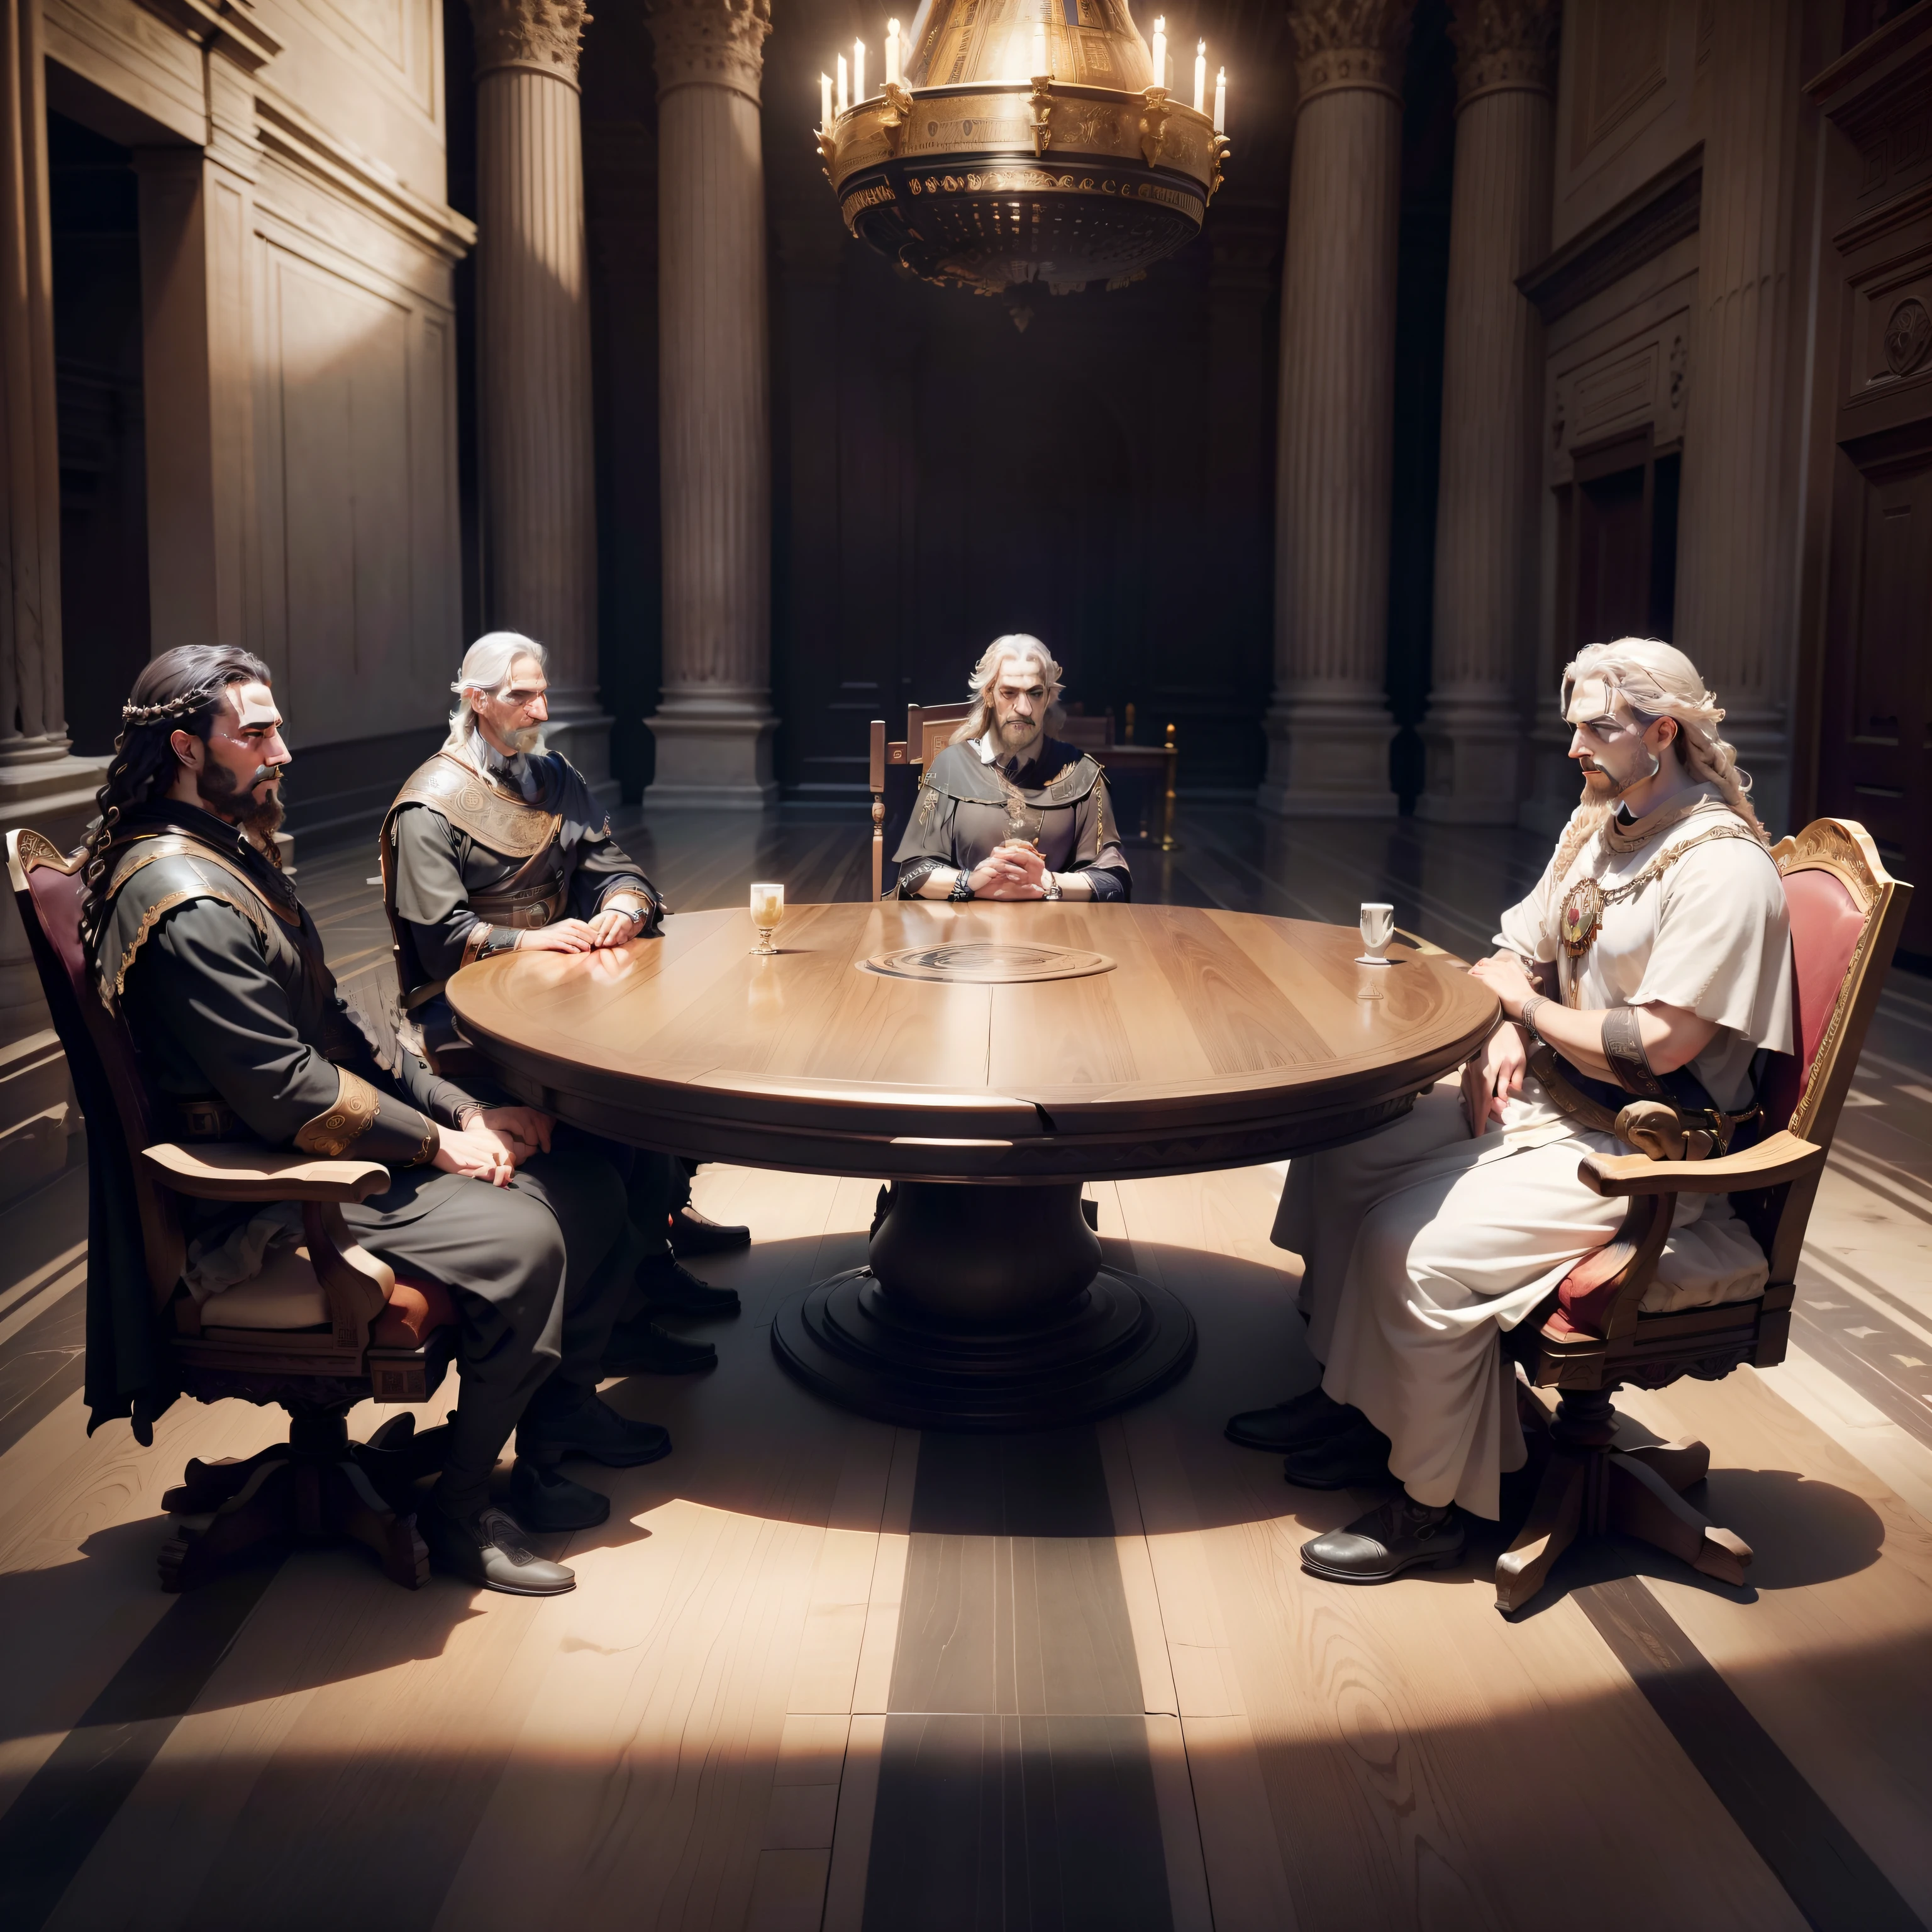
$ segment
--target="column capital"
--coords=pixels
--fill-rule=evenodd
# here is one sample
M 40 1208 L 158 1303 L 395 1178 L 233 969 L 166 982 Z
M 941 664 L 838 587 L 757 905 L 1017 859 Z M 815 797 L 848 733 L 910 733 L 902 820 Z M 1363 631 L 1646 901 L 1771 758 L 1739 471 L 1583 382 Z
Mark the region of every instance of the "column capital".
M 478 75 L 504 68 L 521 68 L 551 75 L 576 86 L 583 29 L 592 20 L 584 0 L 469 0 L 474 24 Z
M 1453 0 L 1453 18 L 1448 31 L 1457 50 L 1458 110 L 1482 94 L 1502 91 L 1530 91 L 1549 94 L 1553 92 L 1562 0 Z
M 1321 94 L 1347 89 L 1365 89 L 1382 92 L 1399 100 L 1415 0 L 1292 0 L 1288 22 L 1294 37 L 1300 106 Z
M 771 27 L 770 0 L 648 0 L 660 98 L 675 88 L 692 85 L 718 86 L 742 93 L 754 103 L 761 101 L 762 47 Z

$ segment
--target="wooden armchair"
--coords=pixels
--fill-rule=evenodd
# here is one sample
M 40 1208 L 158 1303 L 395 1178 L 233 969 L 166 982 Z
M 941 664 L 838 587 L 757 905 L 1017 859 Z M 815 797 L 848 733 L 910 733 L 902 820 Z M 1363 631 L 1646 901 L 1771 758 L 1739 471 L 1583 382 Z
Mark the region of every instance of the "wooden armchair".
M 386 1190 L 388 1171 L 375 1161 L 318 1159 L 251 1144 L 165 1142 L 155 1132 L 134 1040 L 95 993 L 80 938 L 80 866 L 36 832 L 22 829 L 7 836 L 10 880 L 89 1130 L 91 1188 L 108 1188 L 110 1213 L 136 1216 L 156 1328 L 153 1346 L 166 1355 L 181 1391 L 205 1402 L 232 1397 L 282 1406 L 292 1418 L 288 1439 L 246 1460 L 189 1462 L 182 1483 L 164 1496 L 173 1532 L 159 1556 L 162 1587 L 176 1592 L 203 1582 L 232 1552 L 271 1537 L 356 1538 L 373 1549 L 391 1579 L 411 1588 L 427 1580 L 428 1564 L 406 1486 L 440 1462 L 442 1430 L 415 1434 L 412 1417 L 394 1418 L 364 1444 L 349 1440 L 347 1412 L 361 1400 L 425 1401 L 440 1383 L 454 1351 L 454 1312 L 446 1287 L 429 1280 L 405 1281 L 353 1241 L 341 1208 Z M 198 1304 L 182 1280 L 186 1250 L 176 1202 L 182 1196 L 214 1201 L 301 1203 L 302 1243 L 274 1249 L 259 1276 Z M 112 1265 L 107 1255 L 90 1254 L 89 1298 L 104 1297 L 95 1274 Z M 96 1202 L 90 1227 L 104 1225 Z
M 1642 1154 L 1585 1156 L 1578 1174 L 1592 1192 L 1628 1200 L 1617 1236 L 1576 1267 L 1540 1311 L 1504 1339 L 1534 1390 L 1558 1391 L 1554 1412 L 1530 1397 L 1550 1433 L 1549 1456 L 1528 1521 L 1496 1568 L 1498 1609 L 1513 1611 L 1537 1594 L 1558 1556 L 1579 1534 L 1613 1530 L 1655 1544 L 1721 1581 L 1742 1583 L 1753 1552 L 1736 1535 L 1699 1516 L 1678 1494 L 1707 1474 L 1710 1453 L 1701 1442 L 1620 1446 L 1612 1394 L 1622 1384 L 1660 1388 L 1686 1376 L 1716 1380 L 1744 1363 L 1768 1368 L 1784 1359 L 1797 1265 L 1818 1180 L 1912 890 L 1888 875 L 1864 828 L 1852 821 L 1823 818 L 1773 848 L 1791 911 L 1798 1052 L 1776 1062 L 1766 1082 L 1764 1137 L 1742 1153 L 1699 1161 L 1653 1161 Z M 1726 1193 L 1768 1258 L 1768 1283 L 1748 1300 L 1663 1312 L 1645 1311 L 1679 1192 Z

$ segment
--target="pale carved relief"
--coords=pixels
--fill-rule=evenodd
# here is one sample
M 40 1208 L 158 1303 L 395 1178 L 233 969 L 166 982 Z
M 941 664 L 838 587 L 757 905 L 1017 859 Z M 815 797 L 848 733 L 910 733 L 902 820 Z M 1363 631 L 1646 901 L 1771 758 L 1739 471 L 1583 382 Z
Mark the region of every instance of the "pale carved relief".
M 1898 303 L 1888 319 L 1884 334 L 1884 349 L 1886 366 L 1894 376 L 1904 376 L 1914 372 L 1927 360 L 1928 352 L 1932 352 L 1932 310 L 1916 297 Z
M 1458 51 L 1457 70 L 1459 98 L 1465 102 L 1479 94 L 1505 88 L 1551 92 L 1555 80 L 1562 0 L 1456 0 L 1449 34 Z
M 1369 88 L 1400 95 L 1414 0 L 1295 0 L 1288 18 L 1296 48 L 1296 69 L 1300 99 L 1304 104 L 1314 95 L 1340 88 Z
M 470 0 L 479 73 L 502 67 L 520 67 L 554 73 L 574 82 L 577 75 L 583 28 L 592 21 L 584 0 Z
M 721 86 L 744 93 L 754 100 L 760 100 L 763 44 L 771 28 L 770 0 L 650 0 L 649 9 L 660 92 L 688 84 Z

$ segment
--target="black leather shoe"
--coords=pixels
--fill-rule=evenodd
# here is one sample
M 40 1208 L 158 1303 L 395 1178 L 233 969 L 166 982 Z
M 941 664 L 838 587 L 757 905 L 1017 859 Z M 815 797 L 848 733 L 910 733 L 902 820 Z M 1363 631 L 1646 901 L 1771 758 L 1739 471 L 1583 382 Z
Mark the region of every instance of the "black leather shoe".
M 718 1358 L 714 1344 L 690 1341 L 668 1334 L 644 1313 L 618 1324 L 612 1332 L 601 1366 L 605 1376 L 617 1377 L 635 1374 L 678 1375 L 703 1372 L 716 1367 Z
M 1393 1480 L 1387 1464 L 1392 1444 L 1363 1418 L 1341 1432 L 1291 1452 L 1283 1458 L 1286 1480 L 1299 1487 L 1323 1491 L 1385 1484 Z
M 1301 1546 L 1302 1565 L 1310 1574 L 1331 1580 L 1363 1583 L 1388 1582 L 1412 1568 L 1451 1568 L 1462 1558 L 1466 1532 L 1461 1513 L 1452 1506 L 1440 1512 L 1415 1504 L 1405 1495 L 1384 1503 L 1342 1528 L 1333 1530 Z
M 735 1290 L 711 1287 L 686 1270 L 670 1255 L 651 1258 L 640 1265 L 634 1276 L 648 1313 L 714 1316 L 735 1316 L 740 1312 L 741 1303 Z
M 1228 1438 L 1240 1445 L 1276 1454 L 1284 1454 L 1322 1443 L 1364 1419 L 1359 1409 L 1336 1402 L 1318 1386 L 1280 1405 L 1239 1413 L 1229 1419 L 1224 1432 Z
M 510 1484 L 510 1504 L 517 1520 L 529 1529 L 539 1532 L 569 1532 L 596 1526 L 607 1520 L 610 1512 L 608 1497 L 564 1476 L 556 1467 L 544 1468 L 520 1456 L 515 1462 Z
M 657 1424 L 626 1418 L 592 1391 L 552 1378 L 533 1397 L 518 1429 L 517 1454 L 548 1468 L 568 1455 L 581 1455 L 610 1467 L 632 1467 L 652 1462 L 670 1454 L 672 1444 L 668 1432 Z
M 504 1594 L 525 1596 L 553 1596 L 568 1592 L 575 1587 L 574 1574 L 567 1567 L 542 1558 L 529 1549 L 522 1528 L 507 1511 L 490 1505 L 464 1518 L 453 1517 L 432 1498 L 418 1513 L 418 1525 L 435 1566 L 476 1586 Z
M 668 1219 L 668 1236 L 673 1255 L 681 1258 L 741 1249 L 749 1246 L 752 1235 L 747 1226 L 718 1224 L 688 1204 L 670 1212 Z

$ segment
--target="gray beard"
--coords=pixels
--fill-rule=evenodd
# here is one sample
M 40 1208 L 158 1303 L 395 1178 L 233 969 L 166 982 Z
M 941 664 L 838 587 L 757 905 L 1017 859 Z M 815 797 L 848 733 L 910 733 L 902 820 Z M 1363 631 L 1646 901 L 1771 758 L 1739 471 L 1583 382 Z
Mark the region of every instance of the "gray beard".
M 1010 754 L 1018 754 L 1028 750 L 1037 742 L 1042 734 L 1043 727 L 1038 721 L 1028 724 L 1019 721 L 1011 721 L 997 725 L 997 735 L 1003 749 Z

